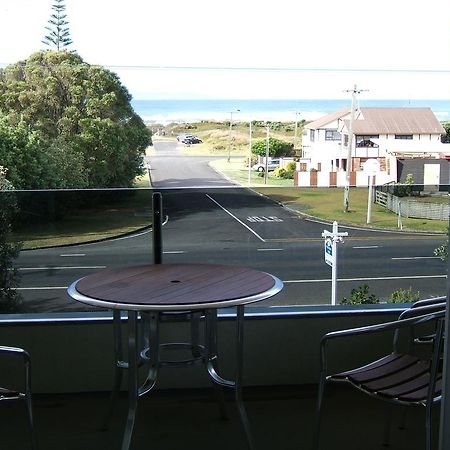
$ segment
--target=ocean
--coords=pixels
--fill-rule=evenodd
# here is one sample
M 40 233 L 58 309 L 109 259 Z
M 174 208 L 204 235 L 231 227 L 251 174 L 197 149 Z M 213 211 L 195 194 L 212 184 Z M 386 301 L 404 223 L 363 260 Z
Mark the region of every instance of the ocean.
M 164 125 L 173 122 L 197 122 L 202 120 L 225 121 L 230 119 L 230 112 L 233 111 L 233 121 L 240 122 L 255 120 L 286 121 L 305 120 L 313 120 L 321 116 L 351 105 L 350 99 L 328 100 L 278 100 L 247 100 L 237 99 L 233 100 L 213 99 L 202 100 L 132 100 L 132 105 L 136 113 L 140 115 L 145 122 Z M 430 107 L 440 122 L 450 120 L 450 100 L 368 100 L 360 99 L 359 103 L 360 107 Z

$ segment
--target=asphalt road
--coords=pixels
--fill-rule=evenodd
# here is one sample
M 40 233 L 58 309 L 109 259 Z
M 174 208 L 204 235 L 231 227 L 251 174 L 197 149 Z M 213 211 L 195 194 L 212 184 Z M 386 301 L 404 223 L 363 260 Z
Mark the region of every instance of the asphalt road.
M 321 235 L 324 229 L 331 231 L 331 226 L 308 219 L 246 188 L 239 187 L 224 179 L 207 165 L 209 158 L 180 156 L 174 141 L 155 142 L 156 155 L 148 159 L 153 186 L 162 192 L 164 215 L 168 218 L 163 228 L 163 262 L 203 262 L 249 266 L 272 273 L 284 281 L 285 289 L 274 298 L 260 304 L 280 306 L 322 304 L 330 303 L 331 289 L 331 270 L 324 262 L 324 247 Z M 398 288 L 419 290 L 422 297 L 444 295 L 446 291 L 445 265 L 433 255 L 433 249 L 444 241 L 442 237 L 339 227 L 349 235 L 338 247 L 338 299 L 350 295 L 350 290 L 365 283 L 369 285 L 372 292 L 384 299 Z M 22 276 L 21 289 L 28 312 L 86 310 L 83 306 L 67 298 L 65 290 L 72 281 L 106 267 L 128 264 L 140 264 L 152 261 L 151 232 L 147 231 L 133 236 L 85 245 L 22 252 L 17 263 Z

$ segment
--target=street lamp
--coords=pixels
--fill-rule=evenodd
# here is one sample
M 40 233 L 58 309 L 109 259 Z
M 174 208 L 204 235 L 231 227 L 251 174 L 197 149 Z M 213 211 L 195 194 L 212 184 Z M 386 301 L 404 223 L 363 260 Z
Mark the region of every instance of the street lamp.
M 294 152 L 297 148 L 298 132 L 298 116 L 301 113 L 296 111 L 295 114 L 295 119 L 294 144 Z
M 266 146 L 265 163 L 264 180 L 264 184 L 267 184 L 268 176 L 268 163 L 269 157 L 270 137 L 270 127 L 269 123 L 266 123 Z
M 238 112 L 240 112 L 240 109 L 236 109 L 236 110 L 230 112 L 230 121 L 229 138 L 228 155 L 227 162 L 230 163 L 230 159 L 232 142 L 232 135 L 233 117 L 233 113 Z

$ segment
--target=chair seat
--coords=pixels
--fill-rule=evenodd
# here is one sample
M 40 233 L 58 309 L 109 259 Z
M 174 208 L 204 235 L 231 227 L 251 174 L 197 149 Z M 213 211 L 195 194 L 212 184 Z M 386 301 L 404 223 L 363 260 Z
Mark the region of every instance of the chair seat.
M 334 381 L 347 381 L 358 388 L 373 395 L 381 396 L 387 399 L 402 402 L 409 402 L 422 404 L 427 400 L 429 381 L 430 383 L 430 361 L 421 359 L 414 355 L 397 353 L 392 353 L 370 364 L 347 371 L 329 376 L 327 380 Z M 439 373 L 437 378 L 434 397 L 440 397 L 441 393 L 441 374 Z

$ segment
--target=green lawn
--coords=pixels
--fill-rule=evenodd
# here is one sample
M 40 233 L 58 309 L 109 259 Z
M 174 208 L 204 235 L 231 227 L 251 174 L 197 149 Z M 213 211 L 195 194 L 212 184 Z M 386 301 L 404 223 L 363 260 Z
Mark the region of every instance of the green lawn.
M 63 218 L 42 223 L 24 224 L 10 236 L 13 241 L 22 242 L 24 249 L 39 248 L 88 242 L 120 236 L 151 225 L 151 194 L 144 190 L 136 190 L 135 194 L 123 200 L 119 200 L 109 205 L 100 204 L 98 208 L 80 208 L 70 213 L 65 214 Z
M 339 223 L 366 226 L 368 202 L 368 188 L 350 188 L 349 213 L 343 211 L 344 188 L 297 188 L 281 189 L 259 188 L 258 191 L 288 206 L 293 206 L 296 210 L 300 205 L 303 212 L 312 216 L 329 221 L 335 220 Z M 447 233 L 448 221 L 408 218 L 402 218 L 403 230 Z M 380 205 L 372 204 L 372 220 L 370 226 L 378 228 L 398 229 L 398 216 Z

